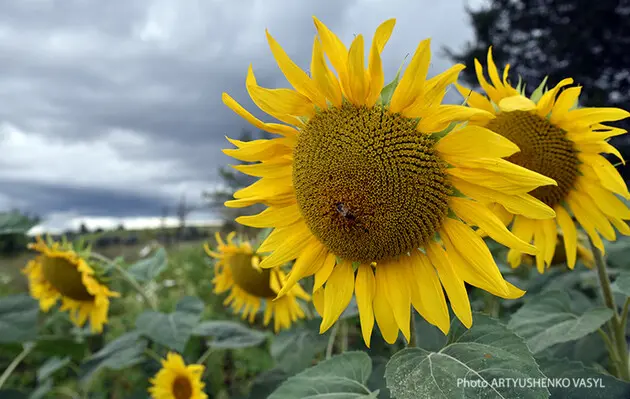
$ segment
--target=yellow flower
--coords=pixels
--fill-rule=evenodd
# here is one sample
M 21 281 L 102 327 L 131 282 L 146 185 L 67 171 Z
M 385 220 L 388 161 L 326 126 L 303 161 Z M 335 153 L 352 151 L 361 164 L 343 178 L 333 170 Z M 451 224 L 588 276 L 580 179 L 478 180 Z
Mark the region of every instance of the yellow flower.
M 314 275 L 313 301 L 322 318 L 321 333 L 332 326 L 356 294 L 363 336 L 368 347 L 375 319 L 387 343 L 396 341 L 399 329 L 409 339 L 411 306 L 446 333 L 450 324 L 444 289 L 458 318 L 468 327 L 473 321 L 464 281 L 505 298 L 516 298 L 525 293 L 504 280 L 485 243 L 470 226 L 480 226 L 499 242 L 527 253 L 535 253 L 535 247 L 514 237 L 500 220 L 476 199 L 489 199 L 514 206 L 531 217 L 552 218 L 555 212 L 526 193 L 543 184 L 555 184 L 553 180 L 501 159 L 518 151 L 515 145 L 498 134 L 477 126 L 451 125 L 458 120 L 492 120 L 493 113 L 455 105 L 441 105 L 447 86 L 455 81 L 463 66 L 459 64 L 426 81 L 430 60 L 430 40 L 422 41 L 397 85 L 383 87 L 384 78 L 380 55 L 393 30 L 395 20 L 386 21 L 376 29 L 365 68 L 363 35 L 357 35 L 349 49 L 318 19 L 314 19 L 319 36 L 314 39 L 310 76 L 296 66 L 269 33 L 267 39 L 277 63 L 294 89 L 268 89 L 258 86 L 250 66 L 245 87 L 257 107 L 286 124 L 262 123 L 224 92 L 223 103 L 255 126 L 282 137 L 248 142 L 230 140 L 237 148 L 223 151 L 236 159 L 258 163 L 234 168 L 261 179 L 234 194 L 235 199 L 225 203 L 229 207 L 245 207 L 259 202 L 269 207 L 258 215 L 236 218 L 246 226 L 275 228 L 257 252 L 273 252 L 260 263 L 261 269 L 276 268 L 296 258 L 280 298 L 305 276 Z M 328 68 L 325 53 L 338 75 Z
M 560 267 L 567 265 L 567 252 L 564 243 L 564 236 L 559 231 L 554 255 L 550 263 L 551 267 L 557 266 Z M 581 234 L 578 234 L 578 238 L 576 248 L 577 259 L 581 260 L 584 265 L 589 268 L 593 268 L 595 264 L 593 253 L 584 245 L 585 237 L 581 237 Z M 535 256 L 524 254 L 522 256 L 522 262 L 531 266 L 535 265 Z
M 155 376 L 149 381 L 152 385 L 148 390 L 151 395 L 152 399 L 207 399 L 207 395 L 203 391 L 205 384 L 201 380 L 205 368 L 203 365 L 195 364 L 186 366 L 181 356 L 177 353 L 169 352 L 167 355 L 166 360 L 162 360 L 162 367 Z
M 233 241 L 236 233 L 232 232 L 227 237 L 227 243 L 223 241 L 219 233 L 215 235 L 218 245 L 216 252 L 211 251 L 207 244 L 204 247 L 208 255 L 218 260 L 214 266 L 215 276 L 213 280 L 215 294 L 221 294 L 229 290 L 230 293 L 223 304 L 230 305 L 235 313 L 241 312 L 242 319 L 248 318 L 249 323 L 253 323 L 264 300 L 265 306 L 263 322 L 265 326 L 269 324 L 272 317 L 274 318 L 274 331 L 290 328 L 291 324 L 297 320 L 306 317 L 297 299 L 298 298 L 310 302 L 310 296 L 298 285 L 294 285 L 290 291 L 281 298 L 275 299 L 286 279 L 285 273 L 279 269 L 268 270 L 259 268 L 261 256 L 255 253 L 249 241 L 243 241 L 237 244 Z
M 558 226 L 562 233 L 569 268 L 573 268 L 576 262 L 577 242 L 577 232 L 574 218 L 582 226 L 597 248 L 604 252 L 604 246 L 600 236 L 611 241 L 616 239 L 614 227 L 622 234 L 629 235 L 630 229 L 625 221 L 630 219 L 630 210 L 616 195 L 630 199 L 630 194 L 624 181 L 615 168 L 601 153 L 611 153 L 623 160 L 619 151 L 607 142 L 610 137 L 623 134 L 625 130 L 608 126 L 602 123 L 620 120 L 630 116 L 627 111 L 616 108 L 576 108 L 582 87 L 565 87 L 573 83 L 572 79 L 564 79 L 553 88 L 543 93 L 544 81 L 529 99 L 507 82 L 509 64 L 505 69 L 501 80 L 493 60 L 491 47 L 487 55 L 488 71 L 492 84 L 486 81 L 481 64 L 474 60 L 479 84 L 490 99 L 459 85 L 455 85 L 472 108 L 494 113 L 497 117 L 485 122 L 474 121 L 470 123 L 483 126 L 505 137 L 519 146 L 522 151 L 508 158 L 512 162 L 552 178 L 557 182 L 557 186 L 547 186 L 534 189 L 530 194 L 554 209 L 558 217 L 552 219 L 536 220 L 526 215 L 511 216 L 518 211 L 508 206 L 494 206 L 495 210 L 508 225 L 512 221 L 512 232 L 525 242 L 533 242 L 540 251 L 536 256 L 537 269 L 541 273 L 550 266 L 555 253 Z M 508 254 L 508 260 L 514 268 L 521 263 L 521 251 L 514 247 Z
M 78 327 L 82 327 L 89 318 L 91 331 L 98 333 L 102 332 L 103 325 L 108 322 L 109 297 L 118 297 L 119 293 L 111 291 L 95 277 L 95 270 L 86 262 L 87 254 L 80 254 L 74 251 L 71 245 L 54 242 L 47 243 L 38 237 L 35 243 L 29 244 L 29 248 L 38 251 L 39 255 L 29 262 L 22 272 L 28 277 L 29 283 L 30 295 L 39 301 L 41 310 L 46 312 L 61 299 L 62 303 L 60 310 L 69 312 L 71 321 Z

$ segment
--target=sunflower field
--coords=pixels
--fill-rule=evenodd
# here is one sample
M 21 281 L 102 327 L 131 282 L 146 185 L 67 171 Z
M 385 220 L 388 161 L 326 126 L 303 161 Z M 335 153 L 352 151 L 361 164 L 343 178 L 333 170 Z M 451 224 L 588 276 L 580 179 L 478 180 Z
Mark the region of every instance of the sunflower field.
M 428 78 L 432 41 L 423 39 L 392 81 L 386 83 L 380 56 L 395 28 L 393 18 L 378 26 L 369 44 L 360 33 L 347 46 L 321 21 L 314 17 L 315 33 L 308 73 L 296 65 L 269 32 L 265 32 L 272 56 L 293 89 L 259 87 L 251 65 L 243 81 L 254 104 L 276 122 L 262 122 L 227 93 L 221 94 L 226 107 L 272 138 L 253 140 L 229 139 L 223 152 L 241 163 L 233 168 L 256 179 L 223 204 L 231 210 L 263 205 L 263 212 L 236 217 L 240 232 L 218 231 L 201 243 L 170 248 L 154 245 L 139 256 L 105 256 L 79 240 L 38 237 L 27 245 L 32 255 L 0 291 L 0 398 L 150 398 L 154 399 L 257 398 L 283 399 L 418 398 L 630 398 L 629 326 L 630 290 L 630 192 L 616 168 L 624 159 L 608 139 L 627 133 L 614 123 L 630 117 L 630 112 L 614 107 L 581 107 L 581 87 L 568 77 L 551 86 L 544 80 L 533 90 L 509 79 L 509 65 L 495 65 L 492 47 L 474 65 L 480 89 L 467 88 L 457 80 L 464 66 L 459 64 Z M 449 87 L 462 94 L 462 105 L 442 103 Z M 14 231 L 5 219 L 5 232 Z M 21 293 L 19 280 L 28 284 Z

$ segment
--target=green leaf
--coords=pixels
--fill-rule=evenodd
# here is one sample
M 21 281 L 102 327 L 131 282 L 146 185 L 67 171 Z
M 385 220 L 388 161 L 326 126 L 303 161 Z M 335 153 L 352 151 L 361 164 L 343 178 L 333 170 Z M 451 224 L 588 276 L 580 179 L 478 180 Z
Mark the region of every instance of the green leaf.
M 417 346 L 428 351 L 438 351 L 447 343 L 447 336 L 436 327 L 425 320 L 414 312 L 415 317 L 416 335 Z
M 167 254 L 164 248 L 160 247 L 154 254 L 147 258 L 140 260 L 131 266 L 128 271 L 138 282 L 143 283 L 151 281 L 157 278 L 167 267 Z
M 538 103 L 538 102 L 546 90 L 545 86 L 547 82 L 549 76 L 545 76 L 545 77 L 538 87 L 534 90 L 530 98 L 534 103 Z
M 37 371 L 37 380 L 40 384 L 43 380 L 44 381 L 53 375 L 57 371 L 69 364 L 70 360 L 69 355 L 63 358 L 55 356 L 47 359 L 39 368 Z
M 37 335 L 37 325 L 39 310 L 39 306 L 36 300 L 25 294 L 7 296 L 0 298 L 0 343 L 18 343 L 35 340 Z
M 41 399 L 45 398 L 48 393 L 53 387 L 53 383 L 52 379 L 47 379 L 42 383 L 40 382 L 36 389 L 29 395 L 28 399 Z
M 542 371 L 550 380 L 550 382 L 555 382 L 554 386 L 548 385 L 552 398 L 557 399 L 575 399 L 579 398 L 598 399 L 626 399 L 630 397 L 630 384 L 620 380 L 612 376 L 600 373 L 594 369 L 588 368 L 582 362 L 571 361 L 567 359 L 552 359 L 541 357 L 537 357 L 537 361 Z
M 270 395 L 268 399 L 294 399 L 299 398 L 320 399 L 343 399 L 366 398 L 374 397 L 366 385 L 372 370 L 371 358 L 365 352 L 346 352 L 340 355 L 335 356 L 299 373 L 286 381 Z
M 409 348 L 396 353 L 388 363 L 385 375 L 393 398 L 401 399 L 434 398 L 444 399 L 453 398 L 520 398 L 524 399 L 537 398 L 548 398 L 548 389 L 541 387 L 527 387 L 527 388 L 499 386 L 498 381 L 503 378 L 540 378 L 544 377 L 523 340 L 498 321 L 487 316 L 475 313 L 473 327 L 468 330 L 455 320 L 449 335 L 449 344 L 437 352 L 432 352 L 419 348 Z
M 201 300 L 195 297 L 186 296 L 179 301 L 174 312 L 167 314 L 154 311 L 145 311 L 136 319 L 136 327 L 138 331 L 155 342 L 168 347 L 179 352 L 183 352 L 188 341 L 194 329 L 198 324 L 203 308 L 203 304 Z
M 327 343 L 328 337 L 308 330 L 291 330 L 281 332 L 272 342 L 270 350 L 272 356 L 275 360 L 278 368 L 284 371 L 290 375 L 297 373 L 312 365 L 314 359 L 317 354 L 324 351 Z
M 0 389 L 0 398 L 5 399 L 29 399 L 28 395 L 20 391 L 13 389 Z
M 193 335 L 214 338 L 208 341 L 208 345 L 213 348 L 234 349 L 256 346 L 264 342 L 267 337 L 265 333 L 251 329 L 239 323 L 230 321 L 205 321 L 196 326 L 193 331 Z
M 39 223 L 39 219 L 34 218 L 24 215 L 17 211 L 13 211 L 9 212 L 0 212 L 0 235 L 13 234 L 25 234 L 33 227 Z
M 138 364 L 144 360 L 144 351 L 147 344 L 146 340 L 142 339 L 139 333 L 134 331 L 122 335 L 85 360 L 81 365 L 81 375 L 80 380 L 83 385 L 89 385 L 92 379 L 100 369 L 105 368 L 116 370 L 120 370 Z
M 272 369 L 258 374 L 252 381 L 248 399 L 268 399 L 269 395 L 283 382 L 290 376 L 284 371 L 280 369 Z
M 368 388 L 374 392 L 378 392 L 378 399 L 390 399 L 391 397 L 386 381 L 385 376 L 386 365 L 389 360 L 388 358 L 381 356 L 371 356 L 373 370 L 366 384 Z
M 533 353 L 537 353 L 556 344 L 576 340 L 594 332 L 613 316 L 613 312 L 607 308 L 592 308 L 581 314 L 577 314 L 572 311 L 570 296 L 566 292 L 558 291 L 548 291 L 535 296 L 525 303 L 525 305 L 512 315 L 508 327 L 524 338 Z
M 46 356 L 69 356 L 73 359 L 80 360 L 84 358 L 87 348 L 87 344 L 84 340 L 80 342 L 72 338 L 55 336 L 41 336 L 37 338 L 37 344 L 36 351 Z
M 630 272 L 622 271 L 618 276 L 614 282 L 611 287 L 613 291 L 623 294 L 627 297 L 630 297 Z

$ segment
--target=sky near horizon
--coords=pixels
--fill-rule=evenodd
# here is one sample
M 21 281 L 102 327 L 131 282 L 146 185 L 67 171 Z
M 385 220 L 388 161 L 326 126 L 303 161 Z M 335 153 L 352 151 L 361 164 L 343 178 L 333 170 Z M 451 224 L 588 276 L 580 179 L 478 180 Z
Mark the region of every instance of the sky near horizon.
M 377 25 L 388 18 L 397 18 L 396 28 L 382 55 L 386 80 L 391 80 L 406 55 L 413 53 L 419 41 L 431 36 L 433 55 L 429 76 L 435 75 L 453 64 L 443 54 L 443 47 L 458 49 L 474 37 L 464 8 L 478 6 L 482 0 L 409 1 L 395 0 L 302 1 L 280 0 L 112 0 L 5 0 L 0 5 L 0 93 L 3 99 L 0 113 L 0 211 L 15 208 L 42 216 L 45 222 L 37 230 L 75 229 L 84 221 L 90 228 L 114 226 L 121 222 L 135 226 L 155 224 L 166 206 L 174 207 L 183 194 L 189 203 L 201 203 L 201 193 L 219 186 L 217 168 L 231 162 L 220 150 L 229 147 L 225 135 L 235 137 L 250 126 L 221 103 L 221 92 L 227 92 L 257 116 L 267 120 L 246 95 L 244 78 L 251 62 L 260 85 L 268 87 L 288 87 L 269 50 L 265 36 L 267 28 L 294 61 L 305 69 L 309 64 L 315 31 L 311 16 L 316 15 L 348 45 L 356 33 L 363 33 L 368 44 Z M 192 213 L 192 219 L 213 220 L 217 217 L 208 211 Z M 456 94 L 449 93 L 448 101 L 459 101 Z

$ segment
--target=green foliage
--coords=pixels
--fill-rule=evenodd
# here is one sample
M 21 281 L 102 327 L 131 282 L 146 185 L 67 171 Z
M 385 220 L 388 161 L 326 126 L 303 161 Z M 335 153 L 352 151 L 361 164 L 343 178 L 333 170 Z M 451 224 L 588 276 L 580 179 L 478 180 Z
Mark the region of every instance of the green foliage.
M 8 296 L 0 298 L 0 344 L 7 343 L 24 342 L 34 340 L 37 334 L 37 321 L 39 309 L 39 304 L 32 298 L 24 294 Z
M 516 378 L 520 379 L 544 377 L 527 346 L 522 339 L 496 320 L 480 314 L 475 314 L 472 328 L 468 331 L 458 322 L 454 322 L 448 337 L 448 344 L 436 353 L 419 348 L 404 349 L 393 356 L 387 366 L 386 373 L 387 384 L 394 398 L 404 399 L 419 398 L 449 398 L 460 397 L 473 398 L 492 397 L 547 398 L 549 393 L 546 388 L 538 387 L 526 388 L 497 386 L 495 379 L 502 378 Z
M 164 248 L 160 247 L 150 256 L 144 259 L 142 259 L 133 264 L 128 270 L 131 275 L 140 283 L 144 283 L 155 280 L 167 267 L 167 255 Z
M 577 314 L 572 311 L 570 297 L 566 292 L 558 291 L 552 291 L 541 294 L 530 299 L 523 307 L 513 314 L 508 325 L 513 330 L 527 340 L 527 344 L 533 353 L 538 353 L 551 346 L 560 343 L 576 340 L 585 336 L 597 330 L 614 315 L 609 308 L 597 308 L 588 310 L 581 314 Z
M 246 327 L 239 323 L 227 321 L 206 321 L 196 326 L 193 332 L 194 335 L 206 337 L 211 337 L 207 342 L 209 347 L 220 349 L 239 349 L 258 345 L 266 340 L 267 335 L 263 333 Z

